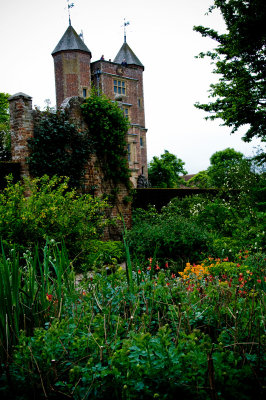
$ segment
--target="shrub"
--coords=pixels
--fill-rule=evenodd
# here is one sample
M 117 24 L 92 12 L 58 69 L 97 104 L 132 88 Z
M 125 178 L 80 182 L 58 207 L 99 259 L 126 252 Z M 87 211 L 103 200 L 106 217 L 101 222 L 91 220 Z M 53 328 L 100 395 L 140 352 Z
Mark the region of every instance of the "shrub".
M 106 202 L 98 198 L 94 198 L 88 194 L 84 195 L 80 195 L 74 190 L 68 189 L 68 179 L 62 178 L 44 176 L 41 178 L 31 180 L 27 179 L 23 182 L 12 184 L 12 180 L 8 178 L 8 185 L 0 195 L 0 235 L 6 242 L 33 248 L 36 243 L 43 244 L 45 243 L 46 238 L 52 238 L 58 242 L 64 241 L 70 253 L 71 258 L 75 257 L 81 252 L 85 242 L 89 240 L 99 238 L 103 231 L 104 227 L 107 222 L 105 216 L 105 211 L 108 207 Z M 27 198 L 24 193 L 28 193 Z
M 157 248 L 157 258 L 165 258 L 180 259 L 184 261 L 191 259 L 197 259 L 202 258 L 202 254 L 207 252 L 211 236 L 208 231 L 197 224 L 195 222 L 177 214 L 164 212 L 160 214 L 151 209 L 147 212 L 140 210 L 135 210 L 133 220 L 133 228 L 128 232 L 127 237 L 128 243 L 133 254 L 138 257 L 147 258 L 152 256 Z

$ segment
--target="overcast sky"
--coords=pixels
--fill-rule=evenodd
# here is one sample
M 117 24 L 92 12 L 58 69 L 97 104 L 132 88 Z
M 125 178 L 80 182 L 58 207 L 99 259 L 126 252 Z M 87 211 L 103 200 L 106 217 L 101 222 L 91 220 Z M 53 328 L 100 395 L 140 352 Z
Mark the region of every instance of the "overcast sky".
M 194 58 L 199 52 L 212 49 L 217 44 L 193 31 L 193 25 L 202 25 L 212 27 L 220 31 L 224 30 L 223 18 L 216 12 L 209 15 L 205 15 L 213 0 L 73 0 L 75 7 L 71 9 L 72 26 L 79 33 L 83 31 L 84 41 L 92 53 L 92 61 L 98 60 L 102 54 L 108 59 L 113 60 L 123 43 L 123 22 L 125 17 L 130 23 L 127 30 L 127 42 L 145 67 L 144 76 L 144 91 L 148 154 L 149 162 L 154 155 L 160 156 L 166 149 L 184 161 L 188 173 L 196 173 L 208 167 L 210 157 L 214 152 L 230 147 L 247 155 L 252 155 L 259 140 L 246 145 L 241 139 L 241 132 L 230 136 L 230 129 L 219 125 L 222 121 L 205 121 L 206 113 L 196 109 L 193 105 L 196 101 L 207 102 L 209 85 L 217 79 L 211 72 L 213 68 L 208 61 Z M 67 28 L 68 23 L 67 0 L 0 0 L 0 91 L 12 94 L 23 92 L 32 96 L 34 105 L 44 108 L 46 99 L 51 99 L 51 106 L 55 105 L 54 67 L 51 53 Z

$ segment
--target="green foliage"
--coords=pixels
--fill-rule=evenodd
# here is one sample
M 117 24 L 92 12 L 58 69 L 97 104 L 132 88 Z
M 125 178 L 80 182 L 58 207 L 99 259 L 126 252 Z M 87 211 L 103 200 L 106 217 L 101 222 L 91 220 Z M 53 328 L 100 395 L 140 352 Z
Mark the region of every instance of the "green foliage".
M 3 244 L 1 249 L 0 262 L 1 279 L 0 284 L 0 302 L 1 306 L 0 321 L 0 343 L 1 341 L 0 354 L 1 358 L 8 360 L 12 352 L 12 348 L 17 342 L 20 330 L 23 329 L 28 335 L 32 335 L 34 328 L 43 326 L 46 322 L 55 317 L 60 318 L 63 305 L 64 307 L 66 296 L 74 293 L 74 284 L 75 276 L 70 265 L 64 246 L 61 250 L 56 245 L 54 239 L 46 243 L 42 252 L 36 248 L 33 254 L 27 250 L 21 259 L 13 248 L 6 254 Z
M 154 208 L 147 211 L 139 209 L 135 210 L 133 214 L 133 226 L 126 236 L 132 253 L 139 258 L 147 258 L 152 256 L 156 248 L 158 258 L 168 258 L 185 262 L 192 258 L 196 260 L 202 257 L 202 252 L 207 252 L 211 236 L 208 230 L 197 224 L 193 220 L 177 214 L 175 211 L 169 213 L 167 206 L 162 213 L 157 213 Z
M 178 278 L 171 272 L 171 265 L 166 265 L 164 270 L 157 262 L 153 272 L 146 264 L 133 266 L 133 291 L 129 293 L 125 271 L 120 270 L 109 276 L 95 275 L 69 295 L 70 302 L 64 297 L 60 318 L 53 314 L 47 316 L 45 328 L 36 328 L 30 337 L 22 330 L 19 335 L 19 342 L 6 366 L 2 365 L 1 387 L 0 391 L 2 399 L 27 400 L 34 398 L 53 399 L 70 397 L 74 400 L 85 398 L 98 399 L 174 399 L 179 398 L 201 400 L 213 398 L 246 400 L 255 397 L 262 400 L 265 377 L 265 359 L 261 349 L 264 340 L 262 315 L 263 309 L 263 290 L 261 280 L 252 275 L 255 268 L 224 262 L 215 265 L 206 263 L 211 272 L 203 279 L 200 275 Z
M 0 161 L 9 161 L 11 158 L 11 140 L 9 122 L 10 119 L 9 114 L 9 106 L 8 99 L 11 95 L 4 93 L 0 93 Z
M 202 189 L 209 188 L 211 187 L 210 180 L 209 176 L 207 171 L 200 171 L 199 173 L 195 174 L 192 178 L 188 180 L 187 185 L 190 187 L 194 187 Z
M 124 259 L 124 254 L 122 242 L 118 241 L 108 241 L 93 240 L 89 241 L 84 241 L 82 251 L 84 252 L 83 263 L 81 269 L 84 271 L 96 268 L 96 269 L 107 268 L 115 269 L 117 267 L 118 263 L 122 263 Z
M 208 171 L 208 176 L 212 187 L 224 187 L 232 189 L 237 189 L 241 187 L 241 184 L 249 173 L 250 175 L 250 162 L 246 159 L 244 159 L 244 155 L 242 153 L 238 152 L 231 148 L 224 149 L 213 154 L 210 159 L 210 166 L 207 171 Z
M 6 93 L 0 93 L 0 126 L 1 128 L 2 124 L 7 124 L 9 121 L 9 111 L 8 113 L 9 108 L 8 97 L 9 99 L 10 95 Z
M 210 12 L 214 9 L 218 9 L 222 15 L 228 31 L 224 34 L 220 34 L 215 30 L 201 26 L 197 26 L 193 28 L 204 37 L 208 37 L 216 41 L 218 45 L 214 50 L 198 55 L 202 57 L 209 56 L 216 66 L 213 72 L 220 75 L 218 83 L 210 85 L 210 98 L 214 100 L 205 105 L 197 103 L 196 107 L 210 113 L 209 119 L 221 118 L 226 126 L 232 127 L 232 134 L 242 126 L 247 125 L 248 127 L 243 139 L 249 142 L 253 137 L 257 137 L 265 141 L 266 122 L 265 117 L 265 47 L 266 33 L 265 29 L 266 5 L 264 0 L 214 0 Z M 265 160 L 265 153 L 260 156 L 261 161 Z
M 121 182 L 125 184 L 128 188 L 130 185 L 129 181 L 130 173 L 127 162 L 126 136 L 129 126 L 128 121 L 124 116 L 118 105 L 103 95 L 98 96 L 95 90 L 93 90 L 90 95 L 81 106 L 84 118 L 88 126 L 89 134 L 93 140 L 96 153 L 106 179 L 114 182 L 115 184 Z
M 149 165 L 148 171 L 149 179 L 152 187 L 167 188 L 174 188 L 179 187 L 180 184 L 185 184 L 184 180 L 179 176 L 180 173 L 185 174 L 187 173 L 184 168 L 184 162 L 173 154 L 169 153 L 166 149 L 159 159 L 155 155 Z
M 8 180 L 8 185 L 0 195 L 0 235 L 6 242 L 19 245 L 19 246 L 32 247 L 37 243 L 43 244 L 47 237 L 60 242 L 64 241 L 68 248 L 71 258 L 75 257 L 81 252 L 85 242 L 89 240 L 98 238 L 102 234 L 104 226 L 107 222 L 105 215 L 105 211 L 108 207 L 105 201 L 88 195 L 80 195 L 73 189 L 69 191 L 68 184 L 68 180 L 56 177 L 50 178 L 46 175 L 41 178 L 31 180 L 27 179 L 23 182 L 13 184 L 10 178 Z M 31 194 L 25 198 L 25 193 Z
M 87 132 L 82 132 L 72 123 L 68 120 L 68 116 L 65 111 L 59 110 L 56 114 L 49 111 L 42 112 L 37 111 L 36 123 L 34 127 L 34 136 L 28 140 L 28 145 L 30 150 L 30 154 L 28 161 L 31 175 L 35 177 L 40 177 L 46 174 L 51 177 L 55 175 L 60 176 L 65 176 L 69 177 L 69 185 L 72 187 L 79 187 L 84 173 L 85 164 L 89 160 L 89 156 L 92 152 L 92 143 L 88 136 Z

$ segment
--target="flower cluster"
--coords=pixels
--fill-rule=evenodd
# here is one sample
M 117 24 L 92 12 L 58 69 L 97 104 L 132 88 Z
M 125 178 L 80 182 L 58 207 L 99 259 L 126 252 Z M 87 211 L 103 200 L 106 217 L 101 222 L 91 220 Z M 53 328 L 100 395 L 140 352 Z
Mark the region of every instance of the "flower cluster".
M 183 280 L 190 279 L 198 279 L 200 280 L 210 273 L 209 270 L 210 266 L 205 266 L 203 263 L 198 265 L 195 264 L 191 265 L 190 263 L 186 263 L 186 266 L 183 272 L 178 272 L 178 273 L 181 277 Z

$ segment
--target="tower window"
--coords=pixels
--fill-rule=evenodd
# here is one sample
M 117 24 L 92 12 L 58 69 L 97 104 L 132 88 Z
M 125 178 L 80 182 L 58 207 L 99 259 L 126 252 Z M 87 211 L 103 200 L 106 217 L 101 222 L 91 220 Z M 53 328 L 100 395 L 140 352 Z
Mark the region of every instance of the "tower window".
M 131 147 L 129 143 L 128 146 L 128 160 L 130 163 L 131 159 L 131 153 L 130 150 L 131 152 Z
M 125 118 L 127 118 L 128 120 L 129 116 L 129 109 L 127 108 L 123 108 L 123 110 Z
M 141 99 L 138 99 L 138 108 L 141 108 Z
M 118 80 L 114 80 L 114 93 L 116 94 L 120 94 L 125 95 L 126 93 L 126 86 L 124 81 Z
M 143 142 L 143 138 L 141 136 L 140 139 L 140 146 L 143 147 L 144 146 Z
M 87 89 L 85 88 L 83 88 L 83 97 L 86 98 L 87 96 Z

